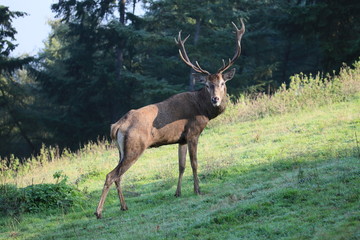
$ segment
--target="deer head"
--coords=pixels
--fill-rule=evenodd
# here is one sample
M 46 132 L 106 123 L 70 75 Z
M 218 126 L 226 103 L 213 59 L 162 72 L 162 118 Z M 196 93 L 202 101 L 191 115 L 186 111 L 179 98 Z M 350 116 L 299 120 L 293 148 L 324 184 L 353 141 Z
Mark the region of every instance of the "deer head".
M 190 35 L 189 35 L 182 41 L 181 35 L 181 31 L 179 32 L 178 37 L 175 41 L 179 47 L 179 52 L 181 59 L 197 73 L 194 73 L 193 76 L 195 80 L 205 85 L 208 92 L 209 92 L 211 104 L 215 107 L 220 106 L 221 102 L 226 95 L 226 82 L 232 79 L 235 73 L 235 68 L 225 73 L 234 63 L 241 53 L 241 39 L 245 31 L 245 26 L 243 21 L 241 18 L 241 22 L 242 26 L 239 30 L 236 25 L 232 23 L 236 30 L 236 48 L 235 53 L 232 59 L 229 59 L 227 64 L 223 59 L 223 66 L 218 69 L 217 73 L 213 74 L 203 69 L 196 60 L 194 65 L 190 60 L 186 52 L 184 44 Z

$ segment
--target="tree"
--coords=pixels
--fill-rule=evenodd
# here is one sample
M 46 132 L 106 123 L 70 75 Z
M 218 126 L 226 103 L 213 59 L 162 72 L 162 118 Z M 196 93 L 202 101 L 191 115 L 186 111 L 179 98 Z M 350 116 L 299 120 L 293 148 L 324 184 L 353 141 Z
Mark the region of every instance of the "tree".
M 21 74 L 18 70 L 34 59 L 30 57 L 15 58 L 10 56 L 11 52 L 18 46 L 12 42 L 15 41 L 16 30 L 12 25 L 12 19 L 25 16 L 26 14 L 22 12 L 10 11 L 8 7 L 0 5 L 0 140 L 2 143 L 0 149 L 0 156 L 4 156 L 8 155 L 14 151 L 24 150 L 28 152 L 34 152 L 36 148 L 30 129 L 31 117 L 26 110 L 30 101 L 30 96 L 25 85 Z
M 322 70 L 327 72 L 338 68 L 343 62 L 350 64 L 357 60 L 360 54 L 360 2 L 355 0 L 320 0 L 318 1 L 301 1 L 301 4 L 297 3 L 289 4 L 286 11 L 279 20 L 277 24 L 287 35 L 293 35 L 305 41 L 307 47 L 312 46 L 317 46 L 320 58 L 317 70 Z
M 19 17 L 22 17 L 26 15 L 26 13 L 17 11 L 10 11 L 8 7 L 0 5 L 0 75 L 4 72 L 12 72 L 16 69 L 20 68 L 25 64 L 31 61 L 32 59 L 31 57 L 21 58 L 16 58 L 10 57 L 10 53 L 15 49 L 17 45 L 12 42 L 15 41 L 15 34 L 17 33 L 16 29 L 12 25 L 12 19 Z

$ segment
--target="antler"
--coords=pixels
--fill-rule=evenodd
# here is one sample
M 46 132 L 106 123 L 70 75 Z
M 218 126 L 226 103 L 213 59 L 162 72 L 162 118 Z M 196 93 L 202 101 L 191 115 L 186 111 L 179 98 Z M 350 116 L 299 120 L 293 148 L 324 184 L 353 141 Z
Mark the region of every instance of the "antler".
M 241 52 L 241 39 L 245 31 L 245 26 L 242 18 L 241 20 L 242 28 L 239 30 L 236 25 L 232 22 L 232 23 L 236 30 L 236 50 L 234 55 L 232 59 L 229 59 L 229 61 L 226 65 L 225 62 L 223 59 L 223 67 L 221 67 L 218 71 L 218 73 L 221 73 L 225 71 L 233 65 L 236 59 L 240 56 Z
M 183 40 L 181 40 L 181 30 L 178 35 L 178 39 L 174 38 L 176 43 L 179 47 L 179 53 L 182 60 L 195 71 L 201 73 L 209 75 L 211 75 L 209 72 L 201 68 L 198 62 L 196 60 L 195 62 L 196 66 L 192 63 L 187 55 L 184 44 L 189 37 L 191 35 L 189 35 Z

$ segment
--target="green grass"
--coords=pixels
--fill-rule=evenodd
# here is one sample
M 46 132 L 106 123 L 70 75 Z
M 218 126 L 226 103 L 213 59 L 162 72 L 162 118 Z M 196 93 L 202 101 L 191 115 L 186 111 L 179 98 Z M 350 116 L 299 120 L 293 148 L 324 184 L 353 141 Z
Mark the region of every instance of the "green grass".
M 188 164 L 183 183 L 183 195 L 179 198 L 174 197 L 177 178 L 177 146 L 167 146 L 156 149 L 149 149 L 125 175 L 123 185 L 129 211 L 121 212 L 116 192 L 113 187 L 105 204 L 104 219 L 96 220 L 93 214 L 99 199 L 105 176 L 117 163 L 117 151 L 102 144 L 89 146 L 78 154 L 33 167 L 25 173 L 15 177 L 7 176 L 6 182 L 17 183 L 19 187 L 42 182 L 56 182 L 51 175 L 60 170 L 69 177 L 69 181 L 78 184 L 78 188 L 84 192 L 86 198 L 83 203 L 70 209 L 66 213 L 60 209 L 56 211 L 29 214 L 25 213 L 16 218 L 4 217 L 0 219 L 0 239 L 264 239 L 360 239 L 360 161 L 358 140 L 354 134 L 360 135 L 360 96 L 348 102 L 327 105 L 316 109 L 265 117 L 254 121 L 220 124 L 204 131 L 201 137 L 198 152 L 201 187 L 204 195 L 198 196 L 194 195 L 190 164 Z

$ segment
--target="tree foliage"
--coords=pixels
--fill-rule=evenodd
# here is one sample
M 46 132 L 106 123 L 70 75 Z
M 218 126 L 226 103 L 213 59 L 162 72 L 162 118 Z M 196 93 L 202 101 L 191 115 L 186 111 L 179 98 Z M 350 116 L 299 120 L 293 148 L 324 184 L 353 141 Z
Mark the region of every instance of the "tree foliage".
M 36 148 L 31 137 L 31 135 L 28 122 L 33 119 L 27 117 L 29 101 L 32 101 L 27 87 L 23 87 L 28 83 L 21 84 L 24 76 L 20 72 L 15 72 L 33 59 L 30 57 L 14 57 L 10 56 L 11 52 L 16 48 L 15 39 L 16 30 L 12 25 L 12 20 L 15 18 L 25 16 L 25 13 L 16 11 L 12 11 L 7 7 L 0 5 L 0 142 L 2 143 L 0 146 L 0 151 L 2 155 L 10 154 L 12 152 L 19 152 L 21 149 L 27 152 L 32 152 Z M 20 148 L 15 146 L 20 143 L 24 144 Z
M 320 54 L 318 69 L 326 71 L 331 71 L 336 68 L 344 62 L 350 65 L 359 57 L 360 53 L 360 5 L 359 1 L 353 0 L 320 0 L 318 1 L 301 1 L 301 4 L 288 4 L 282 13 L 281 17 L 278 21 L 278 25 L 285 32 L 287 36 L 296 34 L 296 37 L 306 39 L 307 47 L 315 43 L 319 49 L 318 50 Z
M 17 11 L 10 11 L 8 7 L 0 5 L 0 73 L 7 72 L 11 72 L 16 69 L 20 68 L 31 60 L 29 57 L 25 58 L 14 58 L 10 57 L 10 53 L 15 49 L 17 45 L 12 41 L 15 41 L 15 34 L 17 33 L 16 29 L 12 25 L 12 20 L 18 17 L 22 17 L 26 15 L 26 13 Z

